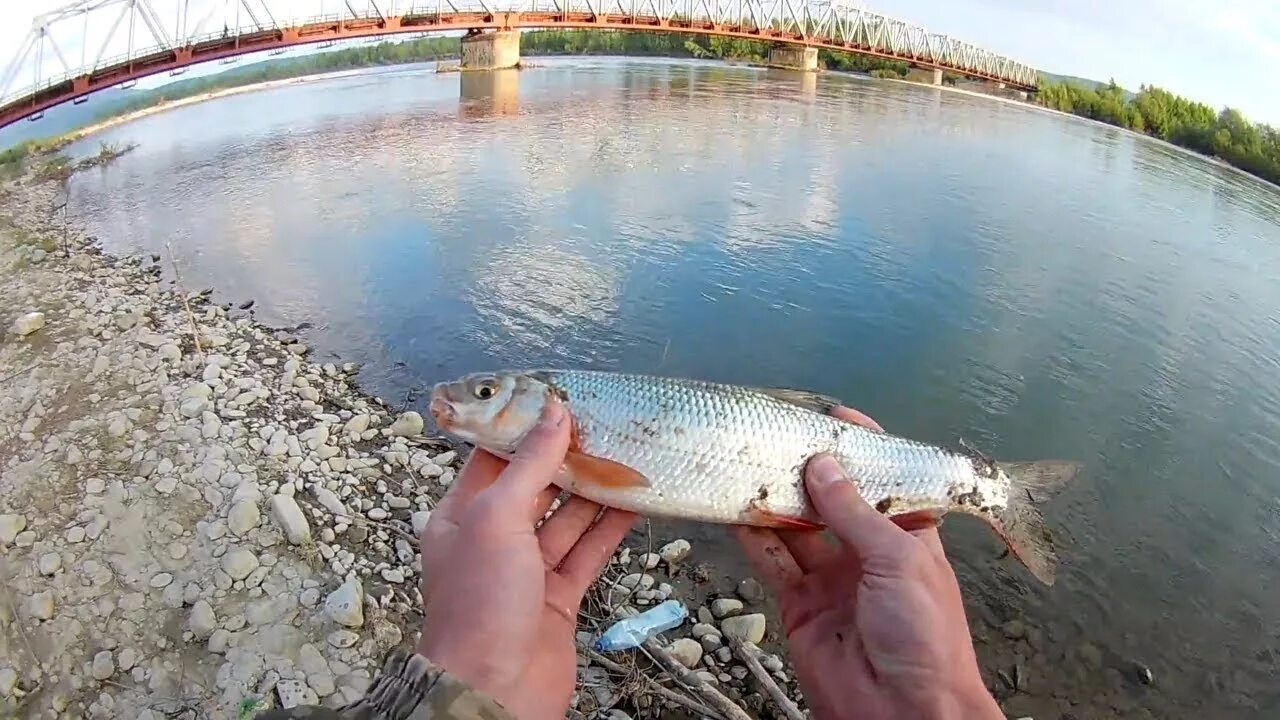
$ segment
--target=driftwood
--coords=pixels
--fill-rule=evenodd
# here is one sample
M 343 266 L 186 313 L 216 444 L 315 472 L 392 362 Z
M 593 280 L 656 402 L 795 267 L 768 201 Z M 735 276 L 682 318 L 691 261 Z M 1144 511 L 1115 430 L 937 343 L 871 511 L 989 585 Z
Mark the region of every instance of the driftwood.
M 648 639 L 642 646 L 649 655 L 679 682 L 697 693 L 726 720 L 753 720 L 746 711 L 712 686 L 698 677 L 672 656 L 655 639 Z
M 761 664 L 757 656 L 759 649 L 753 644 L 736 639 L 729 639 L 730 646 L 735 655 L 739 658 L 764 689 L 776 705 L 786 716 L 790 720 L 805 720 L 805 716 L 788 696 L 781 689 Z
M 675 703 L 704 717 L 708 717 L 717 720 L 723 720 L 721 713 L 671 690 L 647 675 L 640 673 L 642 677 L 655 693 L 665 700 Z M 632 669 L 615 662 L 595 651 L 579 646 L 590 661 L 613 672 L 626 676 L 632 674 Z

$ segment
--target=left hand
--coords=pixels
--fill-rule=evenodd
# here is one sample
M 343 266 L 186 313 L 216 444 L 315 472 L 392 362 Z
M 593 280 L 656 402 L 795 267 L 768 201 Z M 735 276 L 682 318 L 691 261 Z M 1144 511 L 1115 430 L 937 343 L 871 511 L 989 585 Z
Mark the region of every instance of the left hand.
M 421 536 L 425 625 L 417 651 L 469 686 L 494 698 L 520 720 L 559 719 L 565 716 L 576 681 L 575 628 L 579 607 L 587 589 L 600 573 L 637 517 L 633 514 L 608 508 L 574 496 L 538 527 L 560 490 L 553 486 L 569 444 L 571 419 L 559 402 L 550 402 L 509 463 L 477 448 L 457 480 L 431 517 Z

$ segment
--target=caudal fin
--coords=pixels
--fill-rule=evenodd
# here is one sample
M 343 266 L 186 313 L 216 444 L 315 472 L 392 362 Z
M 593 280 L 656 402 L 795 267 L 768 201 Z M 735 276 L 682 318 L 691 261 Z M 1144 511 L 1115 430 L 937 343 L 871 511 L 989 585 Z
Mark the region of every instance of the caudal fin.
M 1053 585 L 1056 575 L 1057 557 L 1052 538 L 1038 506 L 1052 496 L 1074 477 L 1078 469 L 1078 464 L 1064 461 L 1017 462 L 999 463 L 999 467 L 1011 481 L 1008 505 L 989 520 L 1013 553 L 1036 577 L 1047 585 Z

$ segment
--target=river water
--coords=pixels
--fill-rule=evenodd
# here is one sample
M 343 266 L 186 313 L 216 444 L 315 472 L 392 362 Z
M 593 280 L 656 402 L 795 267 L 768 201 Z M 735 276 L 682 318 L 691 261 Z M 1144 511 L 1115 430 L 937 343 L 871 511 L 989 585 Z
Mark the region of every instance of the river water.
M 1002 459 L 1070 458 L 1086 464 L 1081 477 L 1046 509 L 1064 557 L 1056 587 L 1037 587 L 979 523 L 956 517 L 943 528 L 964 587 L 987 676 L 1018 664 L 1026 689 L 1004 700 L 1007 711 L 1039 718 L 1280 716 L 1280 585 L 1277 581 L 1280 511 L 1280 191 L 1180 151 L 1109 127 L 964 94 L 830 74 L 817 77 L 707 64 L 569 59 L 490 76 L 438 75 L 418 65 L 231 97 L 163 113 L 97 135 L 72 150 L 94 152 L 99 141 L 141 143 L 136 152 L 72 180 L 70 208 L 111 251 L 174 252 L 188 288 L 216 286 L 219 301 L 256 300 L 257 317 L 276 326 L 311 325 L 299 333 L 319 359 L 358 360 L 364 386 L 392 400 L 432 382 L 474 370 L 508 366 L 567 366 L 667 373 L 759 385 L 804 387 L 840 396 L 898 433 L 939 443 L 964 439 Z M 699 550 L 736 573 L 739 559 L 720 528 L 697 528 Z M 1154 686 L 1138 681 L 1135 662 L 1153 670 Z

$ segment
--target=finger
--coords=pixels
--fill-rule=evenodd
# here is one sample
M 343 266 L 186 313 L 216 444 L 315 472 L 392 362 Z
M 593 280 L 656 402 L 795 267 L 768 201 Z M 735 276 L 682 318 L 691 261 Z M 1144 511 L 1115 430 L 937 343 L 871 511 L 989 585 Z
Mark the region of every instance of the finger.
M 843 406 L 838 406 L 830 409 L 829 414 L 841 420 L 863 426 L 878 432 L 884 432 L 882 427 L 873 419 L 861 412 L 857 410 Z
M 940 538 L 940 535 L 936 525 L 932 526 L 908 530 L 916 538 L 938 559 L 944 562 L 947 562 L 946 554 Z
M 910 536 L 884 515 L 871 508 L 861 496 L 857 488 L 835 459 L 826 454 L 821 454 L 808 461 L 805 471 L 806 486 L 813 506 L 834 534 L 854 552 L 868 572 L 874 572 L 871 565 L 899 558 Z
M 577 541 L 586 533 L 601 511 L 601 506 L 584 498 L 574 496 L 552 514 L 537 532 L 545 567 L 549 570 L 555 569 L 572 549 Z
M 538 422 L 528 433 L 517 448 L 514 456 L 495 484 L 493 490 L 500 498 L 494 498 L 495 503 L 508 508 L 529 508 L 534 507 L 542 491 L 548 487 L 557 476 L 568 448 L 570 425 L 568 413 L 559 401 L 549 401 L 545 403 Z
M 445 521 L 453 525 L 457 525 L 457 520 L 476 495 L 491 485 L 507 465 L 506 461 L 486 451 L 477 448 L 472 453 L 457 478 L 432 514 L 432 520 Z
M 736 525 L 731 528 L 757 573 L 774 594 L 780 594 L 788 587 L 803 578 L 803 572 L 777 532 L 771 529 L 751 526 Z
M 545 519 L 555 500 L 560 494 L 560 489 L 554 485 L 543 489 L 536 500 L 531 512 L 531 518 L 535 525 Z
M 827 538 L 822 531 L 776 531 L 778 536 L 784 544 L 800 569 L 804 573 L 809 573 L 821 566 L 837 555 L 839 551 Z
M 562 560 L 557 574 L 564 578 L 573 603 L 580 602 L 588 587 L 596 580 L 623 539 L 638 518 L 637 514 L 611 508 L 602 514 L 594 525 L 579 538 Z

